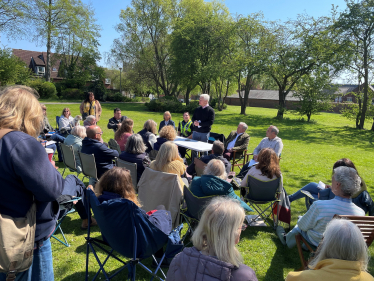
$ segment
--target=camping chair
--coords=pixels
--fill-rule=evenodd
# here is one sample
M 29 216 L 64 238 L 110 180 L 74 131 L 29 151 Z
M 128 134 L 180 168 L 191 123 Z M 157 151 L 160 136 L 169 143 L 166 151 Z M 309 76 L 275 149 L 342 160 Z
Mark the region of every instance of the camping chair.
M 94 178 L 97 182 L 98 180 L 97 175 L 97 171 L 95 159 L 94 154 L 87 154 L 80 152 L 78 152 L 79 157 L 80 157 L 82 169 L 82 173 L 83 173 L 85 177 L 89 177 Z M 84 177 L 82 180 L 83 181 Z
M 166 210 L 170 211 L 172 218 L 173 228 L 179 225 L 180 210 L 180 206 L 183 196 L 183 188 L 177 175 L 153 170 L 146 167 L 139 181 L 138 186 L 138 198 L 140 202 L 142 202 L 143 206 L 142 208 L 147 212 L 156 209 L 156 207 L 160 205 L 164 205 Z
M 209 137 L 208 142 L 212 144 L 214 141 L 218 140 L 222 142 L 223 143 L 225 143 L 225 136 L 222 134 L 221 134 L 210 132 L 210 133 Z
M 246 161 L 249 157 L 250 154 L 247 154 L 247 149 L 243 150 L 233 151 L 232 155 L 232 160 L 231 171 L 235 171 L 234 170 L 235 167 L 239 167 L 240 169 L 249 161 Z
M 190 234 L 192 235 L 194 230 L 192 227 L 198 223 L 205 208 L 208 204 L 216 195 L 202 197 L 198 197 L 193 194 L 188 187 L 184 186 L 184 202 L 181 208 L 181 216 L 188 226 L 188 229 L 185 235 L 183 236 L 182 241 L 184 241 L 186 237 Z
M 155 160 L 158 153 L 158 150 L 156 150 L 152 149 L 149 153 L 149 156 L 150 160 L 153 160 L 151 161 Z
M 116 161 L 116 166 L 121 167 L 123 167 L 129 170 L 132 180 L 133 185 L 136 190 L 137 184 L 137 165 L 138 164 L 134 163 L 127 162 L 123 160 L 117 158 Z
M 199 176 L 203 175 L 204 170 L 207 165 L 208 164 L 206 164 L 201 160 L 197 158 L 194 158 L 194 162 L 195 166 L 196 175 Z
M 110 139 L 108 143 L 110 149 L 115 150 L 117 150 L 120 155 L 122 152 L 119 145 L 114 139 Z
M 113 199 L 100 203 L 92 190 L 86 189 L 87 209 L 91 208 L 99 226 L 104 239 L 102 240 L 90 237 L 90 227 L 89 225 L 87 234 L 86 271 L 86 281 L 88 280 L 88 275 L 89 255 L 91 250 L 94 255 L 96 260 L 100 267 L 92 280 L 96 279 L 101 271 L 104 275 L 106 280 L 110 280 L 125 268 L 128 268 L 128 280 L 135 281 L 136 275 L 136 265 L 140 266 L 152 275 L 151 279 L 165 280 L 166 276 L 160 268 L 162 261 L 166 258 L 172 258 L 181 250 L 183 246 L 180 242 L 179 237 L 181 226 L 169 236 L 160 230 L 155 226 L 145 217 L 140 208 L 131 201 L 121 198 Z M 124 264 L 116 272 L 109 276 L 104 267 L 110 256 Z M 142 261 L 152 256 L 157 265 L 157 269 L 153 270 L 146 267 Z M 167 243 L 166 251 L 159 262 L 154 258 L 153 254 L 163 247 Z M 102 263 L 95 249 L 96 247 L 108 255 Z M 131 259 L 126 263 L 112 253 L 115 251 L 123 256 Z M 110 246 L 110 251 L 102 246 Z M 157 275 L 160 270 L 162 277 Z M 88 224 L 90 225 L 90 217 Z
M 74 203 L 72 202 L 77 201 L 82 199 L 79 197 L 74 197 L 67 195 L 61 195 L 57 200 L 59 203 L 59 207 L 60 211 L 58 220 L 57 221 L 56 226 L 51 236 L 51 237 L 55 239 L 67 247 L 71 247 L 67 240 L 61 227 L 61 224 L 68 214 L 75 212 L 75 210 L 73 207 Z M 62 234 L 64 241 L 61 240 L 54 235 L 59 228 L 61 234 Z
M 270 226 L 267 220 L 272 214 L 273 217 L 273 227 L 276 228 L 278 224 L 278 216 L 273 216 L 273 211 L 276 205 L 276 203 L 280 203 L 280 194 L 279 185 L 281 178 L 277 178 L 266 182 L 259 180 L 251 176 L 248 176 L 248 186 L 241 189 L 241 194 L 246 202 L 248 202 L 250 207 L 253 207 L 254 210 L 258 212 L 258 215 L 252 219 L 249 225 L 254 222 L 260 217 Z M 263 210 L 260 205 L 267 205 Z
M 78 170 L 77 170 L 76 166 L 76 162 L 74 152 L 72 148 L 72 146 L 68 146 L 62 143 L 58 143 L 58 144 L 60 147 L 63 159 L 63 164 L 64 162 L 65 166 L 62 176 L 63 176 L 66 169 L 67 168 L 68 168 L 72 171 L 77 173 L 77 176 L 79 176 Z

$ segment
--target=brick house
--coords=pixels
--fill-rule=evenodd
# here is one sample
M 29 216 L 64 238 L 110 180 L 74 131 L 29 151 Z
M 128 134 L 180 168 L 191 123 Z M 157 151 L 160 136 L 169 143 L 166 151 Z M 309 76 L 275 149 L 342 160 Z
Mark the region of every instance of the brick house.
M 362 92 L 363 90 L 363 85 L 355 85 L 345 84 L 347 85 L 343 85 L 339 86 L 338 90 L 334 93 L 336 96 L 334 100 L 335 103 L 350 102 L 355 103 L 357 102 L 356 99 L 355 95 L 351 93 L 358 93 L 360 89 Z M 374 88 L 370 85 L 369 86 L 369 91 L 370 91 L 374 92 Z

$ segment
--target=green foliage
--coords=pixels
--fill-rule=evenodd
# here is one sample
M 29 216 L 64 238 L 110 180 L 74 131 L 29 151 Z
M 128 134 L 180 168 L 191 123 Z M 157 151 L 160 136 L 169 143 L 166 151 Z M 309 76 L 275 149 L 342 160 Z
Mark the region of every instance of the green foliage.
M 195 109 L 199 106 L 199 102 L 198 101 L 194 101 L 190 102 L 187 106 L 178 101 L 177 98 L 173 97 L 166 97 L 164 98 L 158 99 L 154 99 L 149 102 L 146 102 L 145 105 L 148 109 L 150 111 L 161 112 L 168 111 L 178 113 L 182 113 L 187 111 L 193 113 Z
M 93 92 L 95 96 L 95 99 L 97 99 L 100 101 L 106 101 L 106 91 L 104 83 L 101 79 L 99 80 L 95 80 L 97 81 L 92 82 L 88 88 L 89 93 L 90 92 Z
M 131 101 L 131 98 L 126 97 L 121 94 L 122 93 L 117 92 L 107 91 L 106 96 L 106 101 L 117 102 L 127 102 Z
M 0 49 L 0 80 L 1 86 L 16 84 L 24 84 L 31 76 L 31 71 L 23 61 L 19 57 L 14 56 L 11 49 Z
M 69 100 L 72 99 L 77 100 L 82 100 L 85 98 L 84 93 L 82 90 L 75 88 L 67 88 L 63 90 L 62 89 L 60 96 L 61 99 L 65 99 Z
M 33 80 L 30 80 L 26 85 L 36 90 L 39 94 L 41 99 L 55 98 L 57 97 L 56 94 L 57 93 L 56 88 L 54 84 L 50 82 L 46 82 L 42 79 L 37 79 Z

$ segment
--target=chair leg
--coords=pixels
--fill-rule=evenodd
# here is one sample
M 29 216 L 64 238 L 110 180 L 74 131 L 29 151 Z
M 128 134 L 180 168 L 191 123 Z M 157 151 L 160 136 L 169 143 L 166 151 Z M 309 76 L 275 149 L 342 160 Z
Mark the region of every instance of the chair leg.
M 301 234 L 297 234 L 295 237 L 296 243 L 298 249 L 298 253 L 300 258 L 301 266 L 297 271 L 301 271 L 305 269 L 307 267 L 307 263 L 304 257 L 301 244 Z

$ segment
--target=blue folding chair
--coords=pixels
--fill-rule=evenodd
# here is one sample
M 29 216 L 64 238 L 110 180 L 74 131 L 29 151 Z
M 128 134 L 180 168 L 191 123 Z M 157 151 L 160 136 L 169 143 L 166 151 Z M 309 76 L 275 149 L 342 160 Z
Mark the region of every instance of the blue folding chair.
M 59 131 L 59 124 L 60 116 L 56 116 L 56 131 Z
M 103 240 L 90 237 L 90 228 L 89 226 L 87 235 L 86 272 L 86 280 L 88 280 L 88 267 L 90 250 L 92 251 L 100 267 L 92 280 L 96 279 L 101 271 L 104 275 L 106 280 L 110 280 L 125 268 L 128 268 L 128 280 L 135 281 L 136 273 L 136 265 L 140 266 L 148 272 L 151 276 L 151 281 L 155 278 L 159 280 L 167 279 L 164 273 L 160 268 L 162 261 L 166 258 L 173 258 L 183 247 L 179 235 L 182 225 L 177 228 L 168 236 L 151 223 L 143 214 L 138 206 L 131 201 L 121 198 L 113 199 L 100 203 L 92 190 L 86 189 L 87 208 L 91 208 L 102 233 Z M 110 276 L 109 276 L 104 267 L 110 256 L 121 262 L 123 266 Z M 153 271 L 145 266 L 142 262 L 142 260 L 152 256 L 158 267 Z M 163 247 L 167 243 L 166 251 L 159 262 L 154 258 L 153 254 Z M 102 263 L 96 253 L 94 246 L 109 254 Z M 130 258 L 126 263 L 112 253 L 114 250 L 125 257 Z M 112 250 L 105 249 L 103 245 L 108 245 Z M 162 274 L 163 279 L 158 274 L 159 270 Z M 90 217 L 88 224 L 90 225 Z

